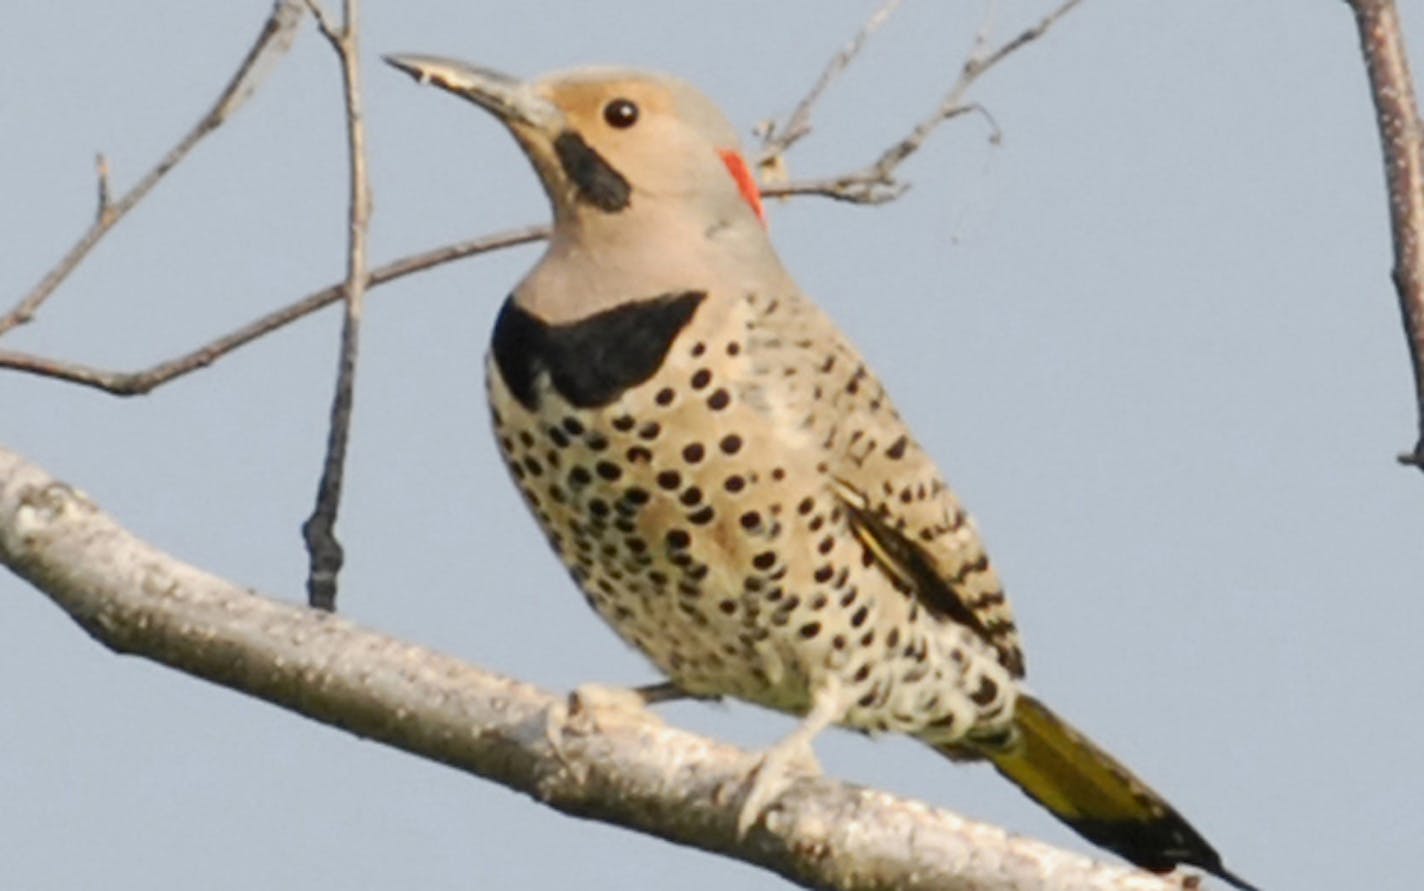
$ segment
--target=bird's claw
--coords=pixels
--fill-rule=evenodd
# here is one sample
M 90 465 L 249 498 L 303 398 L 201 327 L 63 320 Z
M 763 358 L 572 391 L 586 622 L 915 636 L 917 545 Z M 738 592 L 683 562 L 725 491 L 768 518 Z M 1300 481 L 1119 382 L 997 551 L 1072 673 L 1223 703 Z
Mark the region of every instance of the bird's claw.
M 746 790 L 738 813 L 737 832 L 739 838 L 745 838 L 750 831 L 767 813 L 775 802 L 802 776 L 819 776 L 822 771 L 810 743 L 797 738 L 790 738 L 756 755 L 743 783 Z
M 600 731 L 600 717 L 612 714 L 637 715 L 644 719 L 660 723 L 660 719 L 648 712 L 646 705 L 652 700 L 645 694 L 650 688 L 628 688 L 611 685 L 583 684 L 571 691 L 567 697 L 551 704 L 545 712 L 545 735 L 554 755 L 563 767 L 579 781 L 584 779 L 586 771 L 567 751 L 567 741 L 571 736 L 586 735 Z

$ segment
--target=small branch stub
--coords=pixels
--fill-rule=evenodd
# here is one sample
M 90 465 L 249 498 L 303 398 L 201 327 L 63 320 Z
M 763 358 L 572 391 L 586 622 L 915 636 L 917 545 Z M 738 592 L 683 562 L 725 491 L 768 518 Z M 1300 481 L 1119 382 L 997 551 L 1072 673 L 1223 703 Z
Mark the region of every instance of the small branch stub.
M 111 210 L 110 167 L 106 156 L 101 152 L 96 155 L 97 197 L 96 224 L 104 225 Z

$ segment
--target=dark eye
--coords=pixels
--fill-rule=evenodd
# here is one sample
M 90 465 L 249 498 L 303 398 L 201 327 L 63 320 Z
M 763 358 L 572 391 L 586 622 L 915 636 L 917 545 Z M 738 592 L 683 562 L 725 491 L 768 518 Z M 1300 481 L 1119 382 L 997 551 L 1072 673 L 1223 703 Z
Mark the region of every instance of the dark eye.
M 616 128 L 623 129 L 631 126 L 637 121 L 639 112 L 637 105 L 630 100 L 619 98 L 611 101 L 604 107 L 604 118 L 609 125 Z

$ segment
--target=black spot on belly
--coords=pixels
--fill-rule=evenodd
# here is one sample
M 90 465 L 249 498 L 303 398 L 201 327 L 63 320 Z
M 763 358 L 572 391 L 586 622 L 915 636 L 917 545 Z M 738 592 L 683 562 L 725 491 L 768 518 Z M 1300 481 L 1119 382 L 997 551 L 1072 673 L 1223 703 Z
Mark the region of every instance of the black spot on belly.
M 491 348 L 501 377 L 516 399 L 532 412 L 538 406 L 536 381 L 547 374 L 555 390 L 577 408 L 594 408 L 610 404 L 627 390 L 648 380 L 658 370 L 677 336 L 685 328 L 706 296 L 705 292 L 691 291 L 625 304 L 569 324 L 552 326 L 507 300 L 497 318 Z
M 555 153 L 565 174 L 578 191 L 579 199 L 609 213 L 622 211 L 629 204 L 631 192 L 629 182 L 576 132 L 567 129 L 554 140 Z

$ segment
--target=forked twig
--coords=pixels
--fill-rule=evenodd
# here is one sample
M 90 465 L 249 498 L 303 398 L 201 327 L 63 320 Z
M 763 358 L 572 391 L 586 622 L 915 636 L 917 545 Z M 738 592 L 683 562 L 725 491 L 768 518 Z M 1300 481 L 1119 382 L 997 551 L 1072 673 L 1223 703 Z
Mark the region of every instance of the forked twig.
M 108 165 L 102 158 L 99 164 L 99 211 L 88 229 L 42 280 L 8 312 L 0 316 L 0 335 L 31 320 L 40 307 L 110 229 L 141 201 L 164 176 L 182 161 L 203 138 L 223 124 L 251 94 L 290 47 L 303 8 L 297 0 L 278 0 L 247 55 L 210 109 L 178 143 L 137 183 L 117 201 L 109 202 Z
M 803 97 L 783 124 L 770 118 L 761 125 L 762 145 L 757 161 L 758 166 L 764 170 L 776 166 L 780 158 L 797 142 L 811 132 L 811 111 L 835 78 L 845 71 L 860 52 L 870 36 L 890 18 L 901 4 L 901 0 L 884 0 L 861 27 L 854 37 L 831 58 L 812 87 Z
M 981 76 L 1011 54 L 1042 37 L 1059 20 L 1083 0 L 1067 0 L 1036 24 L 987 54 L 976 49 L 965 62 L 956 81 L 933 112 L 916 124 L 909 134 L 889 147 L 872 163 L 861 169 L 835 177 L 770 185 L 762 190 L 766 197 L 783 197 L 795 195 L 820 195 L 842 201 L 863 204 L 881 204 L 898 198 L 909 186 L 896 177 L 897 168 L 921 147 L 938 126 L 951 119 L 970 112 L 981 113 L 992 124 L 991 139 L 998 141 L 998 128 L 985 110 L 976 103 L 964 103 L 964 97 L 971 85 Z

